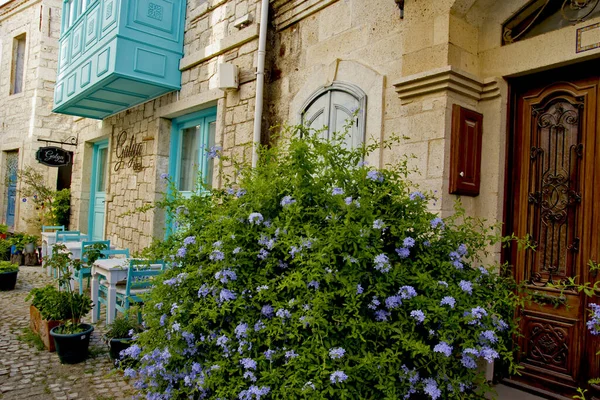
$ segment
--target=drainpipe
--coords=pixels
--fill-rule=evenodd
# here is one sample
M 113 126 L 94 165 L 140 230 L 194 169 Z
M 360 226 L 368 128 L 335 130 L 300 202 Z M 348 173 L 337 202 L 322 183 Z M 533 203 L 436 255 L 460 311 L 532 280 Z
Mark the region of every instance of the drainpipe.
M 252 165 L 253 169 L 257 166 L 258 156 L 257 150 L 261 140 L 261 128 L 263 108 L 264 81 L 266 46 L 268 20 L 269 0 L 262 0 L 259 38 L 258 53 L 256 80 L 256 88 L 254 126 Z

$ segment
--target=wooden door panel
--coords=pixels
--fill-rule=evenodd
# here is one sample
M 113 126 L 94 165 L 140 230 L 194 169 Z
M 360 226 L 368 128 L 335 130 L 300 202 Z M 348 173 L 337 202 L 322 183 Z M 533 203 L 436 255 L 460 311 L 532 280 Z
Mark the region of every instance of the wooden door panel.
M 521 377 L 516 379 L 543 389 L 549 388 L 557 393 L 572 395 L 576 388 L 585 386 L 592 369 L 598 369 L 598 359 L 590 349 L 592 341 L 585 327 L 587 298 L 579 292 L 571 289 L 560 291 L 551 286 L 573 279 L 578 283 L 588 282 L 587 263 L 591 256 L 592 238 L 597 235 L 592 226 L 594 181 L 595 160 L 598 77 L 566 82 L 558 82 L 523 90 L 516 98 L 516 120 L 513 141 L 514 178 L 512 184 L 512 228 L 518 237 L 528 237 L 534 248 L 523 251 L 513 250 L 511 256 L 517 282 L 522 283 L 536 301 L 528 303 L 519 311 L 521 332 L 523 336 L 519 338 L 519 362 L 523 368 Z

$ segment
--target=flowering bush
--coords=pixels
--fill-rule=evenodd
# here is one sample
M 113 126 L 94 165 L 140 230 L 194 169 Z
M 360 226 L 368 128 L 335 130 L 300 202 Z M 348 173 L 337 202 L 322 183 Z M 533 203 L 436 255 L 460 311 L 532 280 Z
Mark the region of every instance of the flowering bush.
M 145 308 L 146 331 L 140 334 L 138 342 L 126 352 L 140 363 L 124 371 L 150 399 L 185 398 L 238 399 L 279 399 L 314 398 L 325 399 L 476 398 L 488 388 L 480 365 L 500 359 L 512 366 L 510 336 L 514 297 L 507 282 L 478 263 L 477 255 L 494 239 L 494 232 L 459 212 L 445 220 L 428 211 L 429 196 L 410 189 L 406 162 L 379 170 L 361 161 L 377 147 L 351 151 L 339 143 L 340 137 L 328 143 L 299 127 L 286 145 L 261 151 L 261 163 L 255 170 L 243 169 L 238 185 L 212 191 L 212 195 L 173 200 L 168 204 L 175 213 L 180 229 L 165 242 L 155 247 L 153 256 L 168 256 L 174 265 L 152 291 Z

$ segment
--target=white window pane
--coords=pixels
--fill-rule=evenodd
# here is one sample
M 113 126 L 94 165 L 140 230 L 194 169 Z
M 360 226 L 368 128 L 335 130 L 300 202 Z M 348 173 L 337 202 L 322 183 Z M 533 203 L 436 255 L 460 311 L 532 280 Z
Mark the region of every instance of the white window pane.
M 354 112 L 358 109 L 360 104 L 355 97 L 346 92 L 338 91 L 331 91 L 331 123 L 330 132 L 343 132 L 346 125 L 349 125 L 349 129 L 347 133 L 345 143 L 347 148 L 354 148 L 362 145 L 362 139 L 356 120 L 359 117 L 354 117 Z
M 200 138 L 200 126 L 196 126 L 182 130 L 181 145 L 181 149 L 180 153 L 181 157 L 179 175 L 179 185 L 178 189 L 181 191 L 193 191 L 194 189 L 198 170 Z
M 317 99 L 308 107 L 304 113 L 303 120 L 304 125 L 315 130 L 322 130 L 329 125 L 329 93 L 325 93 Z M 326 129 L 319 135 L 323 138 L 328 138 L 328 132 Z

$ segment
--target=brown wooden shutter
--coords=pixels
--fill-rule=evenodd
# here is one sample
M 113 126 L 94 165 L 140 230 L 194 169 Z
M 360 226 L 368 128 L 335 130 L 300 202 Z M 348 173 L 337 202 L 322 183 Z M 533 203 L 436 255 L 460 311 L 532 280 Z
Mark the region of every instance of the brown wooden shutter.
M 451 143 L 450 176 L 449 192 L 452 194 L 474 196 L 479 195 L 480 189 L 481 163 L 482 133 L 482 125 L 483 115 L 474 111 L 464 108 L 458 105 L 453 105 L 452 120 Z

